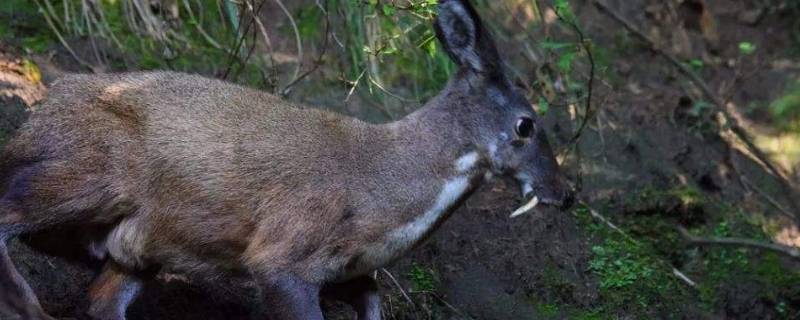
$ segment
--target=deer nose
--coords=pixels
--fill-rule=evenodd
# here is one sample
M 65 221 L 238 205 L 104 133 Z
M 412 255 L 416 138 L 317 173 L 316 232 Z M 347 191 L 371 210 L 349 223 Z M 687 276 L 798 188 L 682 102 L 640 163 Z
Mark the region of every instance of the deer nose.
M 575 200 L 575 194 L 573 190 L 565 187 L 566 188 L 553 190 L 552 191 L 544 190 L 534 191 L 533 188 L 524 191 L 523 199 L 527 200 L 531 199 L 535 196 L 539 197 L 541 203 L 558 208 L 561 211 L 569 210 L 574 204 Z

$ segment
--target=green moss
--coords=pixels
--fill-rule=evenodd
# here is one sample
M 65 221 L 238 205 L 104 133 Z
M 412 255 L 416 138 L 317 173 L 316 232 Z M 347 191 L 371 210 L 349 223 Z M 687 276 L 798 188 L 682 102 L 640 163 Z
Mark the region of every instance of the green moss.
M 761 252 L 743 247 L 710 247 L 702 251 L 702 269 L 699 294 L 702 303 L 705 308 L 713 310 L 721 304 L 719 290 L 724 286 L 737 283 L 748 283 L 752 286 L 760 289 L 758 294 L 761 299 L 768 301 L 776 306 L 776 314 L 786 316 L 800 312 L 798 301 L 800 297 L 800 272 L 788 268 L 781 261 L 780 256 L 773 252 Z M 728 221 L 721 221 L 712 227 L 701 228 L 694 233 L 705 236 L 748 238 L 768 242 L 768 237 L 758 227 L 745 220 L 739 218 Z
M 619 241 L 615 239 L 607 239 L 603 244 L 592 247 L 593 257 L 589 269 L 597 274 L 600 278 L 600 289 L 624 289 L 640 281 L 647 280 L 653 276 L 654 272 L 654 263 L 645 256 L 639 256 L 641 250 L 638 245 L 628 244 L 623 241 Z
M 438 282 L 432 269 L 422 266 L 416 263 L 414 263 L 409 271 L 408 276 L 412 283 L 412 287 L 415 292 L 434 292 L 437 286 Z
M 559 314 L 560 313 L 560 309 L 558 305 L 550 303 L 540 303 L 536 305 L 536 308 L 539 314 L 543 317 L 547 319 L 552 319 L 556 318 Z
M 592 248 L 592 257 L 589 263 L 589 270 L 597 277 L 598 283 L 600 307 L 582 315 L 584 319 L 614 318 L 610 315 L 634 315 L 640 317 L 655 315 L 668 318 L 675 318 L 679 316 L 684 304 L 691 300 L 691 294 L 678 279 L 673 276 L 669 264 L 664 261 L 664 252 L 656 249 L 661 247 L 651 244 L 657 242 L 646 238 L 635 240 L 593 220 L 586 208 L 578 208 L 575 213 L 582 225 L 597 243 Z M 649 234 L 654 238 L 662 238 L 658 216 L 643 216 L 648 219 L 632 224 L 643 234 Z M 649 200 L 656 194 L 651 190 L 646 190 L 637 198 Z M 626 231 L 632 227 L 626 225 L 621 225 Z M 635 236 L 638 232 L 630 234 Z
M 770 104 L 769 109 L 778 124 L 787 129 L 800 133 L 800 80 L 790 83 L 790 84 L 785 91 L 784 95 L 775 100 Z
M 616 318 L 607 314 L 601 309 L 593 309 L 591 310 L 576 310 L 570 313 L 569 319 L 578 320 L 598 320 L 612 319 Z

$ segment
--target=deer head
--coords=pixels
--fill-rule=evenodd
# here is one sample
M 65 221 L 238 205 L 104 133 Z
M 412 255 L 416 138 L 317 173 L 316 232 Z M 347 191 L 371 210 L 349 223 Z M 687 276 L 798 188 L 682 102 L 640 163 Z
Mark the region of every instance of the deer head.
M 511 82 L 504 69 L 504 64 L 492 39 L 472 6 L 465 0 L 441 0 L 439 6 L 439 13 L 435 23 L 436 33 L 446 52 L 460 68 L 438 102 L 448 105 L 452 116 L 464 126 L 471 136 L 472 142 L 484 151 L 489 161 L 489 169 L 492 174 L 514 178 L 519 185 L 522 195 L 527 201 L 525 205 L 515 212 L 512 217 L 528 211 L 539 203 L 563 207 L 569 206 L 572 201 L 572 195 L 561 173 L 548 141 L 544 127 L 532 107 Z

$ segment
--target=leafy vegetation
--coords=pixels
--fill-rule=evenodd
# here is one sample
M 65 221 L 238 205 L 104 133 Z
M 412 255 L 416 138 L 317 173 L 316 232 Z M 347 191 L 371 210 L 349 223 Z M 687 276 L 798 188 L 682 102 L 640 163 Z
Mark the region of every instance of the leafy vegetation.
M 800 80 L 798 80 L 788 86 L 785 95 L 773 102 L 770 106 L 770 110 L 773 116 L 783 127 L 800 133 Z
M 436 288 L 437 281 L 435 275 L 431 269 L 427 268 L 415 263 L 412 265 L 411 269 L 408 274 L 408 278 L 409 278 L 413 286 L 413 290 L 416 292 L 434 292 Z
M 787 269 L 777 254 L 770 252 L 762 253 L 751 249 L 726 247 L 688 248 L 680 244 L 682 240 L 673 227 L 684 217 L 664 211 L 675 203 L 683 205 L 682 211 L 702 210 L 711 223 L 696 224 L 691 230 L 694 234 L 718 237 L 737 237 L 769 241 L 768 228 L 764 221 L 722 202 L 713 201 L 692 187 L 680 187 L 666 190 L 649 187 L 625 200 L 625 207 L 642 209 L 635 218 L 626 218 L 616 214 L 621 233 L 592 218 L 587 209 L 580 208 L 574 211 L 587 230 L 598 243 L 592 247 L 593 257 L 588 267 L 598 278 L 603 310 L 610 311 L 624 309 L 643 315 L 659 309 L 658 315 L 676 318 L 683 314 L 683 308 L 697 301 L 707 310 L 717 310 L 729 292 L 737 290 L 732 284 L 741 284 L 757 288 L 764 295 L 757 297 L 773 304 L 776 317 L 788 319 L 800 310 L 795 310 L 800 284 L 800 272 Z M 695 290 L 673 275 L 671 268 L 679 265 L 689 277 L 698 282 Z
M 644 315 L 653 313 L 669 317 L 678 317 L 683 310 L 682 306 L 692 297 L 682 283 L 672 275 L 672 270 L 652 244 L 644 239 L 635 240 L 627 234 L 623 234 L 591 220 L 586 208 L 578 208 L 575 213 L 585 222 L 590 233 L 600 243 L 592 247 L 593 257 L 589 264 L 589 270 L 598 276 L 603 311 L 612 313 L 623 308 L 634 313 Z M 671 299 L 662 299 L 667 296 Z
M 395 102 L 420 101 L 431 96 L 440 90 L 455 69 L 444 51 L 440 49 L 430 26 L 434 16 L 436 0 L 416 0 L 405 2 L 391 2 L 338 0 L 333 2 L 333 6 L 340 12 L 343 19 L 343 28 L 338 34 L 343 35 L 349 64 L 347 71 L 349 82 L 366 88 L 372 98 L 382 104 L 387 103 L 386 99 L 395 99 Z M 410 88 L 412 92 L 394 93 L 388 85 Z

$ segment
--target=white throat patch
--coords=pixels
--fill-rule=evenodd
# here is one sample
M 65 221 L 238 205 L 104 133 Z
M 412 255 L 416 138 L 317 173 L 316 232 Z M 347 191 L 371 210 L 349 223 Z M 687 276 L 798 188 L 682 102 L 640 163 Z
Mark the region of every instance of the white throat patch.
M 470 171 L 476 164 L 478 160 L 478 154 L 475 150 L 460 157 L 456 162 L 456 168 L 458 173 L 464 173 Z
M 455 204 L 458 200 L 462 198 L 469 188 L 470 182 L 468 176 L 459 176 L 446 181 L 432 206 L 421 215 L 391 231 L 382 241 L 370 245 L 365 252 L 363 259 L 355 273 L 360 274 L 384 265 L 407 251 L 432 229 Z
M 458 158 L 453 164 L 457 175 L 446 180 L 442 186 L 432 205 L 424 212 L 416 216 L 411 220 L 389 231 L 382 240 L 371 244 L 365 249 L 364 254 L 355 270 L 350 270 L 351 275 L 361 274 L 384 265 L 409 250 L 427 234 L 438 223 L 469 190 L 472 177 L 475 173 L 474 169 L 479 160 L 479 154 L 474 150 Z
M 433 206 L 422 215 L 417 217 L 409 223 L 402 226 L 391 233 L 390 238 L 398 240 L 401 242 L 414 242 L 423 236 L 441 217 L 444 214 L 460 199 L 467 190 L 469 185 L 469 181 L 467 177 L 462 176 L 448 180 L 440 192 Z

